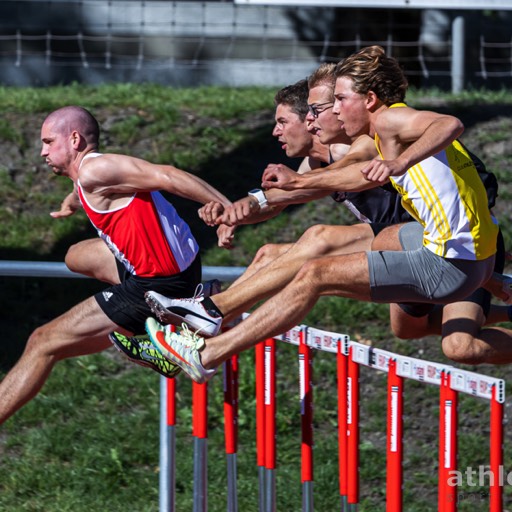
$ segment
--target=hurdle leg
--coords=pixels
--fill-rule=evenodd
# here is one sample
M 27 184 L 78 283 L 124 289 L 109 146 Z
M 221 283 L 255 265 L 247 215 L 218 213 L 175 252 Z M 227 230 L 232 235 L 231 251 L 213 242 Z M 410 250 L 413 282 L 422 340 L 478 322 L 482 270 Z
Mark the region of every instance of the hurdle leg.
M 457 392 L 452 389 L 450 383 L 450 374 L 443 371 L 440 391 L 440 405 L 439 424 L 440 432 L 439 455 L 439 471 L 438 508 L 439 512 L 455 512 L 457 509 L 457 487 L 449 485 L 450 471 L 456 471 L 457 467 L 457 407 L 458 399 Z
M 490 436 L 490 471 L 493 476 L 490 488 L 490 512 L 501 512 L 503 509 L 503 484 L 501 476 L 503 471 L 503 403 L 498 402 L 497 395 L 498 392 L 496 384 L 493 388 L 491 403 Z
M 348 391 L 347 395 L 348 399 L 348 415 L 347 420 L 348 430 L 348 443 L 347 447 L 348 457 L 347 494 L 348 498 L 349 512 L 353 512 L 357 510 L 357 505 L 359 501 L 359 480 L 358 476 L 359 472 L 359 364 L 353 360 L 352 345 L 349 350 L 348 369 Z
M 274 512 L 277 510 L 276 505 L 276 479 L 275 475 L 276 461 L 276 343 L 274 339 L 269 339 L 265 341 L 265 512 Z
M 207 502 L 207 466 L 208 462 L 207 457 L 207 397 L 208 383 L 198 384 L 193 381 L 193 425 L 194 447 L 194 489 L 193 512 L 207 512 L 208 507 Z
M 238 512 L 237 485 L 237 386 L 238 369 L 237 367 L 238 359 L 236 355 L 224 362 L 223 380 L 224 390 L 225 447 L 227 464 L 228 503 L 227 512 Z
M 402 512 L 403 503 L 402 494 L 403 473 L 402 468 L 403 442 L 402 444 L 403 426 L 403 378 L 397 375 L 396 368 L 397 364 L 395 359 L 390 359 L 389 363 L 388 378 L 388 402 L 387 421 L 388 425 L 387 442 L 387 457 L 386 508 L 387 512 Z
M 306 333 L 306 329 L 302 328 L 300 333 L 299 350 L 300 401 L 301 409 L 301 434 L 302 438 L 301 447 L 301 455 L 302 465 L 301 469 L 302 477 L 303 495 L 302 508 L 303 512 L 313 512 L 313 431 L 313 414 L 312 410 L 313 406 L 312 369 L 311 348 L 305 343 Z
M 262 342 L 255 347 L 255 368 L 256 380 L 255 384 L 256 388 L 256 451 L 259 487 L 259 512 L 265 512 L 265 344 Z
M 338 446 L 339 468 L 339 490 L 341 501 L 341 512 L 348 511 L 347 490 L 347 475 L 348 471 L 347 464 L 347 395 L 347 355 L 345 352 L 345 347 L 341 340 L 338 340 L 337 353 L 337 383 L 338 405 Z
M 159 512 L 174 512 L 175 508 L 176 466 L 176 455 L 175 408 L 175 378 L 168 379 L 160 375 L 160 456 L 159 465 L 160 469 L 159 478 Z

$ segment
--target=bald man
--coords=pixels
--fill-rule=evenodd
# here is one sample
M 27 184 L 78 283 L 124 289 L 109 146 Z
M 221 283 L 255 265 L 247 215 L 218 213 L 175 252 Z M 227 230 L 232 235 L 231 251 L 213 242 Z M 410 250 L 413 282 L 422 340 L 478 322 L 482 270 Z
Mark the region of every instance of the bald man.
M 95 353 L 110 347 L 109 334 L 115 331 L 127 334 L 140 334 L 144 332 L 144 321 L 151 312 L 144 299 L 144 292 L 158 287 L 161 292 L 176 297 L 187 297 L 194 293 L 201 280 L 201 264 L 198 245 L 186 223 L 181 219 L 173 205 L 162 196 L 161 190 L 189 199 L 203 205 L 214 200 L 229 206 L 227 198 L 201 179 L 170 165 L 156 165 L 141 159 L 119 154 L 102 154 L 98 151 L 100 132 L 98 123 L 91 113 L 79 106 L 67 106 L 54 111 L 45 120 L 41 128 L 42 156 L 55 174 L 69 178 L 73 182 L 74 190 L 65 201 L 71 213 L 81 205 L 100 236 L 101 241 L 87 242 L 101 263 L 104 280 L 113 284 L 101 292 L 85 300 L 50 322 L 36 329 L 29 338 L 21 358 L 0 383 L 0 424 L 36 395 L 42 387 L 56 362 L 66 358 Z M 130 358 L 167 376 L 173 376 L 179 369 L 174 365 L 169 365 L 147 341 L 136 346 L 131 354 L 126 346 Z

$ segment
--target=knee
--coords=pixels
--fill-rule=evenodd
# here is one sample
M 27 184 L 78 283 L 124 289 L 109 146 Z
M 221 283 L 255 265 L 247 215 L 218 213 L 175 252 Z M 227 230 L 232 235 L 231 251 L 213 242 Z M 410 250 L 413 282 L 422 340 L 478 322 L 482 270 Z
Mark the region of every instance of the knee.
M 395 322 L 391 321 L 391 330 L 394 336 L 400 339 L 405 340 L 417 339 L 433 334 L 429 328 L 428 324 L 424 322 L 418 323 L 416 324 L 412 322 L 407 323 L 399 322 Z
M 390 304 L 390 325 L 392 333 L 397 337 L 404 340 L 420 338 L 429 334 L 427 327 L 429 323 L 428 316 L 413 316 L 403 309 L 401 305 L 394 303 Z
M 373 238 L 373 232 L 365 225 L 342 226 L 320 225 L 314 225 L 306 230 L 296 244 L 306 246 L 312 257 L 317 257 L 363 251 L 370 248 L 370 243 Z
M 450 359 L 458 363 L 471 365 L 480 364 L 485 362 L 483 353 L 479 348 L 479 344 L 477 339 L 470 335 L 462 333 L 455 333 L 444 337 L 442 341 L 442 349 L 445 356 Z
M 297 273 L 294 281 L 301 286 L 305 287 L 313 293 L 315 288 L 320 288 L 322 284 L 322 276 L 325 272 L 324 264 L 321 259 L 312 259 L 306 261 L 301 267 Z
M 25 348 L 24 355 L 30 354 L 32 356 L 46 355 L 47 349 L 47 345 L 45 342 L 48 338 L 45 325 L 35 329 L 30 336 L 27 341 Z
M 333 237 L 329 235 L 331 226 L 321 225 L 314 225 L 306 230 L 296 244 L 304 244 L 308 246 L 308 248 L 313 250 L 316 256 L 321 256 L 329 254 L 332 251 L 333 245 L 332 241 Z
M 77 263 L 77 256 L 79 252 L 78 244 L 74 244 L 69 247 L 66 253 L 64 261 L 69 270 L 76 272 L 80 271 L 79 270 L 79 267 Z
M 259 248 L 251 264 L 254 268 L 260 268 L 266 266 L 280 256 L 281 252 L 279 244 L 267 244 Z

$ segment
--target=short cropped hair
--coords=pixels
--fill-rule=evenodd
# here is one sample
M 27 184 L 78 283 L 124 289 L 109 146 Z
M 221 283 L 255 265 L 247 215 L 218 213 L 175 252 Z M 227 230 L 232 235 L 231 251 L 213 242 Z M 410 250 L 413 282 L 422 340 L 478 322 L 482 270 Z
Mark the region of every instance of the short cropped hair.
M 99 144 L 100 132 L 99 124 L 95 117 L 86 109 L 82 107 L 74 105 L 70 105 L 57 109 L 47 116 L 46 122 L 54 122 L 60 131 L 67 135 L 76 129 L 83 136 L 87 143 L 97 146 Z
M 290 107 L 292 112 L 298 115 L 301 121 L 305 121 L 306 116 L 308 112 L 308 96 L 309 92 L 307 80 L 303 79 L 291 85 L 284 87 L 277 92 L 274 98 L 275 105 L 286 105 Z
M 308 81 L 308 85 L 309 89 L 320 86 L 326 86 L 332 88 L 332 99 L 334 102 L 334 90 L 336 78 L 335 72 L 336 68 L 336 63 L 323 63 L 309 76 Z

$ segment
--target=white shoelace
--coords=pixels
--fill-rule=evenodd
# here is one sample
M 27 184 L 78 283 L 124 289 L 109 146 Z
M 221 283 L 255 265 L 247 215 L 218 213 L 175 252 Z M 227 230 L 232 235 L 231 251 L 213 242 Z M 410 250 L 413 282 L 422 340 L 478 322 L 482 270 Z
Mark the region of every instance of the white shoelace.
M 190 330 L 189 326 L 185 323 L 183 323 L 180 331 L 180 335 L 184 337 L 187 344 L 189 344 L 199 350 L 197 347 L 199 345 L 204 346 L 204 338 L 198 335 L 202 328 L 194 332 Z

